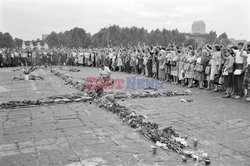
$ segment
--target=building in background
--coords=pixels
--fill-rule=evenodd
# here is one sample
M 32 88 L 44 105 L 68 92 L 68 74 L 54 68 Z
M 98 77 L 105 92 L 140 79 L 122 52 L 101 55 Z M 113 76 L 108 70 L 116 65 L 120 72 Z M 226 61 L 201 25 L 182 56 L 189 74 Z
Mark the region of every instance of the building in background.
M 45 40 L 48 36 L 48 34 L 42 34 L 42 40 Z
M 184 33 L 184 35 L 187 40 L 189 39 L 193 39 L 198 43 L 205 42 L 205 39 L 207 35 L 205 31 L 205 22 L 203 21 L 194 21 L 191 27 L 192 31 L 192 33 Z
M 194 21 L 192 25 L 192 34 L 204 34 L 207 32 L 205 30 L 206 26 L 204 21 L 200 20 L 201 21 Z

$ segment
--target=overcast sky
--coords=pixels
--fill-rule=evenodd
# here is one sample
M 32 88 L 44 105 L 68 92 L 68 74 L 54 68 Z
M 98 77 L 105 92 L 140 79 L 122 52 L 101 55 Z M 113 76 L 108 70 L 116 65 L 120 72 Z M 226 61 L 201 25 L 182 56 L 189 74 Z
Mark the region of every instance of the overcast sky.
M 114 24 L 122 26 L 134 26 L 147 28 L 149 30 L 158 28 L 177 29 L 181 32 L 191 32 L 191 25 L 194 20 L 204 20 L 206 24 L 206 32 L 213 30 L 217 32 L 218 35 L 225 31 L 230 38 L 242 39 L 246 39 L 250 40 L 250 0 L 0 0 L 0 31 L 5 32 L 10 32 L 13 37 L 18 37 L 27 40 L 41 38 L 41 34 L 48 34 L 53 31 L 59 32 L 71 29 L 75 27 L 80 27 L 93 34 L 102 28 L 110 24 Z

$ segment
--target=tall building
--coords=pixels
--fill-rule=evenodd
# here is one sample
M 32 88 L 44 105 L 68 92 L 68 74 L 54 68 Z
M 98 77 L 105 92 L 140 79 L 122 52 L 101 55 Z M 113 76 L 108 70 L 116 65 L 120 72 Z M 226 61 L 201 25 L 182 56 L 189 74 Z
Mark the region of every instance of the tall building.
M 204 34 L 205 32 L 205 22 L 201 20 L 202 21 L 194 21 L 192 25 L 192 33 L 195 34 Z
M 45 40 L 47 38 L 48 34 L 42 34 L 42 40 Z

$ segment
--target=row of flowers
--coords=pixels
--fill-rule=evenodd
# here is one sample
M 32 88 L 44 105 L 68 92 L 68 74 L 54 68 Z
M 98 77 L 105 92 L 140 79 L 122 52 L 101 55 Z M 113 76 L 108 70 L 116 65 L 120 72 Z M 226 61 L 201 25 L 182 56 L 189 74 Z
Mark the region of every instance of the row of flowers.
M 52 69 L 49 71 L 56 76 L 63 80 L 65 85 L 69 85 L 76 88 L 77 89 L 81 91 L 84 91 L 86 88 L 87 83 L 85 79 L 80 80 L 76 81 L 69 75 L 65 73 L 62 72 L 56 68 Z
M 170 149 L 176 152 L 182 156 L 182 160 L 186 162 L 187 158 L 192 158 L 200 162 L 204 160 L 206 164 L 210 164 L 210 159 L 207 153 L 202 152 L 196 150 L 197 143 L 192 146 L 188 143 L 187 136 L 181 137 L 179 135 L 171 126 L 166 127 L 163 129 L 159 129 L 159 124 L 149 121 L 146 116 L 142 115 L 130 110 L 126 107 L 117 102 L 117 96 L 119 96 L 122 94 L 117 92 L 112 94 L 112 93 L 103 96 L 103 97 L 93 100 L 99 107 L 103 107 L 107 110 L 115 114 L 125 123 L 134 128 L 148 139 L 153 141 L 158 146 L 165 150 Z M 150 94 L 154 94 L 156 97 L 164 94 L 157 92 L 137 92 L 138 97 L 145 94 L 149 94 L 148 97 L 153 97 Z M 179 93 L 168 92 L 170 93 L 163 93 L 167 96 L 172 96 Z M 128 97 L 128 92 L 123 92 L 124 97 Z M 130 95 L 133 96 L 134 92 L 130 92 Z M 187 93 L 183 92 L 182 95 Z
M 143 90 L 139 91 L 119 91 L 113 92 L 115 91 L 105 92 L 101 87 L 98 89 L 87 89 L 85 90 L 86 86 L 86 81 L 82 83 L 82 87 L 85 87 L 85 88 L 80 88 L 80 90 L 85 91 L 85 94 L 92 98 L 95 103 L 100 107 L 104 107 L 106 110 L 110 111 L 118 116 L 125 123 L 134 128 L 148 139 L 156 143 L 156 145 L 164 149 L 171 149 L 176 152 L 182 156 L 183 161 L 186 161 L 189 156 L 197 161 L 205 161 L 206 164 L 209 164 L 210 162 L 209 156 L 205 153 L 199 153 L 190 146 L 186 138 L 180 137 L 178 133 L 170 126 L 163 129 L 159 129 L 158 124 L 147 120 L 147 117 L 130 110 L 130 109 L 123 105 L 117 102 L 119 99 L 132 98 L 160 97 L 167 97 L 185 95 L 190 95 L 190 91 L 159 92 L 159 91 L 152 89 Z M 79 83 L 70 76 L 55 69 L 50 71 L 65 81 L 65 83 L 78 89 Z
M 11 101 L 4 103 L 0 104 L 0 109 L 11 109 L 23 107 L 29 107 L 46 105 L 59 104 L 74 102 L 84 102 L 91 101 L 92 99 L 92 98 L 85 94 L 81 93 L 74 93 L 72 94 L 62 95 L 56 96 L 46 97 L 48 98 L 43 98 L 35 100 L 29 100 L 15 101 Z
M 44 78 L 42 76 L 30 75 L 28 77 L 29 80 L 44 80 Z M 25 78 L 24 77 L 20 77 L 16 76 L 12 79 L 16 81 L 21 80 L 25 80 Z

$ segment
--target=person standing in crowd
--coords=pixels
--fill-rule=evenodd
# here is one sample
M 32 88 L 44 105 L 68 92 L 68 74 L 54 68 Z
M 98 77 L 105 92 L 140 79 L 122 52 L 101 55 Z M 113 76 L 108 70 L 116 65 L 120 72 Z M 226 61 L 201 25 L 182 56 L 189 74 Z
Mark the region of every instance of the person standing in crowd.
M 27 66 L 27 53 L 24 51 L 22 51 L 21 54 L 21 62 L 22 66 Z
M 4 51 L 0 50 L 0 67 L 3 67 L 3 52 Z
M 246 44 L 243 47 L 243 43 L 239 43 L 237 49 L 235 46 L 231 47 L 226 47 L 222 45 L 214 45 L 211 47 L 202 43 L 197 49 L 189 46 L 184 47 L 184 45 L 181 47 L 169 44 L 168 47 L 160 46 L 146 46 L 145 43 L 142 47 L 138 42 L 138 46 L 104 48 L 82 49 L 57 48 L 49 49 L 15 49 L 5 48 L 0 50 L 0 67 L 5 67 L 35 65 L 75 65 L 94 67 L 100 67 L 103 63 L 114 71 L 117 69 L 124 72 L 144 75 L 148 77 L 152 77 L 168 81 L 173 78 L 172 84 L 178 84 L 180 81 L 182 85 L 187 85 L 185 82 L 187 79 L 188 88 L 193 87 L 193 82 L 198 82 L 199 88 L 201 89 L 205 88 L 207 83 L 207 90 L 211 90 L 218 91 L 221 84 L 222 84 L 222 88 L 225 88 L 225 98 L 233 97 L 237 99 L 242 97 L 245 93 L 247 101 L 250 101 L 250 77 L 250 56 L 249 52 L 250 46 Z M 224 80 L 223 84 L 221 80 Z
M 222 58 L 225 62 L 222 69 L 222 74 L 224 77 L 224 85 L 226 89 L 226 95 L 222 97 L 225 98 L 230 98 L 231 96 L 231 94 L 233 90 L 233 75 L 234 59 L 234 52 L 231 50 L 225 50 L 224 56 L 222 53 Z
M 112 66 L 111 64 L 112 68 L 112 71 L 115 72 L 117 64 L 117 54 L 114 50 L 113 53 L 114 51 L 112 58 Z
M 147 63 L 148 77 L 153 77 L 153 52 L 149 47 L 147 53 L 148 60 L 147 58 Z
M 185 68 L 185 78 L 186 78 L 188 82 L 188 86 L 186 87 L 191 88 L 193 87 L 193 85 L 194 71 L 194 67 L 196 59 L 196 57 L 192 47 L 190 45 L 189 48 L 189 52 L 187 56 L 187 60 Z
M 19 65 L 20 56 L 18 51 L 16 49 L 14 52 L 14 66 L 19 66 L 20 64 Z
M 171 63 L 170 65 L 171 60 L 171 56 L 172 56 L 170 48 L 168 47 L 165 59 L 165 82 L 169 82 L 170 81 L 171 71 Z
M 179 59 L 179 65 L 178 72 L 179 70 L 178 76 L 182 86 L 186 85 L 185 84 L 185 79 L 184 81 L 185 76 L 184 65 L 185 65 L 186 57 L 186 48 L 183 47 L 181 50 L 180 56 Z
M 81 49 L 78 53 L 78 62 L 77 62 L 79 66 L 83 66 L 83 53 Z
M 109 69 L 113 70 L 112 69 L 112 61 L 114 54 L 111 50 L 112 49 L 109 49 L 108 54 L 108 65 Z
M 126 52 L 125 59 L 125 71 L 128 73 L 132 72 L 131 71 L 130 64 L 130 60 L 131 56 L 130 58 L 130 52 L 128 52 L 130 51 Z
M 118 51 L 117 60 L 117 67 L 119 68 L 119 72 L 123 71 L 122 70 L 123 63 L 122 62 L 122 54 L 120 50 Z
M 215 45 L 213 48 L 213 50 L 211 60 L 212 60 L 211 65 L 211 70 L 210 79 L 212 87 L 212 89 L 213 87 L 215 92 L 219 91 L 218 90 L 218 88 L 220 73 L 222 63 L 221 54 L 221 47 L 219 45 Z
M 153 77 L 153 78 L 157 78 L 157 63 L 156 65 L 157 61 L 156 63 L 155 53 L 153 53 L 152 67 Z
M 178 77 L 178 70 L 179 62 L 178 64 L 179 60 L 179 53 L 176 46 L 175 45 L 173 49 L 174 49 L 171 54 L 172 54 L 170 63 L 171 65 L 171 75 L 173 76 L 173 80 L 172 84 L 177 85 L 179 80 Z
M 138 58 L 138 74 L 143 75 L 144 75 L 144 67 L 143 62 L 144 50 L 141 50 L 140 48 L 138 55 L 139 53 Z
M 159 63 L 159 65 L 158 72 L 159 70 L 158 75 L 159 79 L 164 80 L 165 80 L 165 54 L 166 54 L 165 50 L 161 49 L 163 50 L 160 50 L 158 59 Z
M 154 56 L 156 68 L 156 79 L 160 78 L 159 77 L 159 62 L 158 58 L 159 56 L 160 48 L 158 45 L 155 50 L 155 54 L 154 55 L 156 56 Z
M 134 51 L 132 50 L 131 49 L 128 55 L 130 57 L 129 60 L 130 64 L 129 65 L 129 73 L 134 73 L 134 68 L 133 70 L 134 62 Z
M 148 68 L 147 64 L 148 60 L 148 55 L 149 53 L 147 49 L 146 48 L 143 58 L 143 62 L 144 70 L 144 74 L 147 78 L 149 76 L 148 72 Z
M 85 58 L 86 58 L 86 63 L 88 67 L 90 67 L 92 63 L 91 58 L 92 54 L 91 54 L 90 50 L 87 50 Z
M 36 60 L 36 58 L 37 54 L 36 56 L 36 51 L 32 51 L 31 54 L 32 61 L 32 65 L 36 66 L 37 65 Z
M 137 62 L 137 53 L 136 49 L 133 49 L 132 53 L 131 54 L 130 65 L 131 69 L 131 73 L 136 74 L 137 72 L 136 64 Z
M 211 58 L 208 65 L 207 64 L 205 73 L 208 77 L 207 76 L 208 86 L 206 89 L 207 90 L 211 90 L 218 91 L 219 74 L 220 72 L 222 59 L 221 61 L 221 51 L 220 53 L 221 47 L 217 45 L 213 45 L 212 48 L 212 50 L 205 45 L 204 45 L 207 51 L 211 54 Z M 214 85 L 214 84 L 216 80 L 216 85 Z
M 204 87 L 205 73 L 205 68 L 210 59 L 209 56 L 209 54 L 207 50 L 202 50 L 202 48 L 200 48 L 200 51 L 202 52 L 198 52 L 198 55 L 196 63 L 194 70 L 195 70 L 195 74 L 194 79 L 196 79 L 198 82 L 200 90 L 201 89 L 205 88 Z
M 246 101 L 250 102 L 250 44 L 247 49 L 247 43 L 245 43 L 244 46 L 241 51 L 240 56 L 246 59 L 246 62 L 244 67 L 245 71 L 244 80 L 243 82 L 245 91 Z M 246 49 L 248 54 L 243 54 L 244 49 Z
M 247 52 L 245 51 L 243 47 L 243 43 L 241 42 L 239 43 L 238 44 L 238 49 L 235 49 L 234 51 L 236 55 L 235 56 L 235 63 L 234 80 L 234 96 L 232 96 L 236 99 L 238 99 L 242 97 L 243 93 L 242 85 L 244 76 L 243 66 L 244 62 L 244 58 L 242 58 L 247 56 Z
M 11 65 L 9 66 L 13 67 L 15 66 L 14 63 L 14 50 L 12 50 L 10 51 L 11 59 Z
M 96 53 L 93 49 L 91 52 L 91 66 L 94 67 L 96 66 Z
M 27 64 L 28 66 L 32 66 L 32 53 L 33 52 L 29 51 L 27 53 Z

